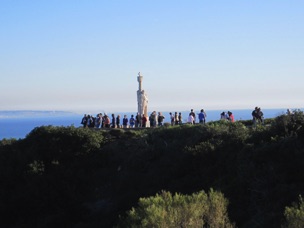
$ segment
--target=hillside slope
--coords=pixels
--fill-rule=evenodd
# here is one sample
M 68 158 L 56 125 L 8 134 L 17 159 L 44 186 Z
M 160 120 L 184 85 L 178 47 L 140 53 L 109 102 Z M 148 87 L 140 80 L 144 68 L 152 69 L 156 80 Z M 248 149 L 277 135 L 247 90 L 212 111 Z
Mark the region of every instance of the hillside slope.
M 118 222 L 120 216 L 124 216 L 126 211 L 137 205 L 138 198 L 151 196 L 163 190 L 185 194 L 189 194 L 203 190 L 207 191 L 212 188 L 223 193 L 230 203 L 228 210 L 230 219 L 239 227 L 279 227 L 284 221 L 284 209 L 304 193 L 304 172 L 301 172 L 304 166 L 304 120 L 303 113 L 299 112 L 292 116 L 278 116 L 268 127 L 260 126 L 254 129 L 246 127 L 242 123 L 212 122 L 204 126 L 200 125 L 191 126 L 187 125 L 164 128 L 133 130 L 113 129 L 108 131 L 66 127 L 45 127 L 35 128 L 24 140 L 1 140 L 0 145 L 0 203 L 1 225 L 7 227 L 52 227 L 56 226 L 75 227 L 112 227 Z

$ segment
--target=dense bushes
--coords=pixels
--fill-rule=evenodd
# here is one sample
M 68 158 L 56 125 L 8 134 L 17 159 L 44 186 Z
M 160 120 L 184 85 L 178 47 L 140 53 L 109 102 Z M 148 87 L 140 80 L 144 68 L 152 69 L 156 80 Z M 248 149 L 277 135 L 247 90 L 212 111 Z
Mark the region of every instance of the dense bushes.
M 295 110 L 292 114 L 288 115 L 283 115 L 276 117 L 275 121 L 272 125 L 272 129 L 275 131 L 278 136 L 289 136 L 302 135 L 303 137 L 304 131 L 303 127 L 304 125 L 304 116 L 303 111 L 299 110 Z
M 1 223 L 7 227 L 14 226 L 35 226 L 42 227 L 47 225 L 51 227 L 60 224 L 64 226 L 77 223 L 86 215 L 86 209 L 82 204 L 89 199 L 94 192 L 96 177 L 94 173 L 94 167 L 101 162 L 92 158 L 96 157 L 94 153 L 103 144 L 103 138 L 100 132 L 93 132 L 86 129 L 80 129 L 72 127 L 44 127 L 36 128 L 23 140 L 12 142 L 10 148 L 6 143 L 2 143 L 0 150 L 1 183 L 0 204 L 0 213 L 2 217 Z
M 299 198 L 299 202 L 297 203 L 294 202 L 292 206 L 288 207 L 285 208 L 285 212 L 284 213 L 286 221 L 286 223 L 284 227 L 289 228 L 300 228 L 304 227 L 304 203 L 303 199 L 300 194 Z
M 212 122 L 205 125 L 188 125 L 137 130 L 112 129 L 108 131 L 68 127 L 36 127 L 24 140 L 0 140 L 0 225 L 4 227 L 52 227 L 56 226 L 77 227 L 112 227 L 117 224 L 119 215 L 123 216 L 127 210 L 130 217 L 124 221 L 130 226 L 139 224 L 149 218 L 150 225 L 157 221 L 152 219 L 160 211 L 169 213 L 155 202 L 174 202 L 174 214 L 179 208 L 197 205 L 197 209 L 209 203 L 195 204 L 196 194 L 210 196 L 203 192 L 211 188 L 215 189 L 214 194 L 223 195 L 230 201 L 228 208 L 230 220 L 235 222 L 237 227 L 280 227 L 284 220 L 284 212 L 289 225 L 296 219 L 290 210 L 286 212 L 285 207 L 295 201 L 299 195 L 304 195 L 304 117 L 302 112 L 297 111 L 292 115 L 284 115 L 273 119 L 265 126 L 259 125 L 255 128 L 245 126 L 242 122 L 233 123 L 220 121 Z M 153 203 L 158 212 L 149 214 L 142 213 Z M 186 223 L 191 220 L 186 211 L 184 220 L 174 220 Z M 139 199 L 141 199 L 138 207 L 134 208 Z M 164 225 L 168 222 L 164 216 Z M 225 202 L 223 197 L 221 202 Z
M 223 228 L 233 227 L 228 218 L 227 211 L 228 202 L 221 193 L 212 190 L 207 194 L 203 191 L 189 195 L 177 194 L 173 195 L 169 192 L 163 191 L 155 196 L 146 198 L 139 198 L 138 208 L 133 208 L 127 213 L 127 217 L 122 221 L 119 227 L 134 227 L 142 228 L 146 227 L 165 228 L 187 227 L 190 228 L 202 227 Z

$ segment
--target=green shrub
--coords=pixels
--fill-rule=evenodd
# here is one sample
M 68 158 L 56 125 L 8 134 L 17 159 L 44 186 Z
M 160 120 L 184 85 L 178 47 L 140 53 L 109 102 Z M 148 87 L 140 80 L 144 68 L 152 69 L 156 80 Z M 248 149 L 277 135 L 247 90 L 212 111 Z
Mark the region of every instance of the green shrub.
M 171 124 L 167 122 L 162 125 L 165 127 L 170 127 L 171 125 Z
M 217 150 L 218 149 L 231 147 L 231 148 L 235 149 L 243 145 L 244 141 L 249 137 L 249 130 L 246 126 L 239 122 L 233 123 L 226 121 L 216 121 L 218 122 L 213 122 L 202 127 L 201 131 L 196 133 L 201 136 L 200 140 L 194 145 L 190 145 L 185 147 L 186 151 L 191 152 L 191 154 L 200 154 Z
M 12 138 L 10 139 L 3 138 L 5 139 L 0 140 L 0 146 L 11 145 L 17 142 L 17 139 Z
M 288 115 L 281 115 L 275 118 L 275 119 L 272 125 L 272 130 L 277 134 L 283 136 L 303 135 L 304 131 L 304 116 L 303 111 L 299 110 L 294 110 L 292 114 Z
M 299 199 L 299 203 L 292 203 L 294 204 L 290 207 L 286 207 L 284 213 L 286 221 L 285 227 L 288 228 L 300 228 L 304 227 L 304 203 L 303 199 L 300 194 Z
M 146 133 L 147 130 L 145 129 L 139 129 L 141 130 L 135 129 L 130 130 L 132 129 L 128 130 L 127 129 L 124 133 L 125 138 L 129 139 L 132 138 L 143 137 Z
M 29 133 L 23 142 L 24 147 L 45 157 L 49 156 L 55 159 L 59 156 L 63 159 L 65 155 L 72 156 L 80 156 L 88 154 L 93 151 L 99 148 L 103 143 L 104 138 L 100 131 L 92 131 L 91 129 L 85 128 L 65 127 L 43 126 L 34 129 Z
M 109 130 L 109 134 L 112 136 L 117 137 L 115 138 L 119 138 L 124 134 L 124 130 L 120 128 L 114 129 L 116 128 Z
M 169 192 L 163 191 L 155 196 L 146 198 L 139 198 L 138 208 L 133 208 L 127 212 L 127 216 L 118 227 L 153 227 L 157 228 L 196 227 L 203 227 L 203 226 L 216 228 L 227 227 L 234 227 L 234 225 L 230 223 L 227 213 L 228 200 L 224 198 L 222 193 L 214 191 L 211 189 L 208 195 L 203 191 L 189 195 L 177 194 L 173 195 Z

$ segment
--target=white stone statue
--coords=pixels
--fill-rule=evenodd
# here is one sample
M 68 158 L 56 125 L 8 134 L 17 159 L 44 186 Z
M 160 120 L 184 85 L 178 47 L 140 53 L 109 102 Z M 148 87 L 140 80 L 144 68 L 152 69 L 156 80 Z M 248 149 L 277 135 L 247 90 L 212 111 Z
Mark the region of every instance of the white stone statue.
M 147 110 L 148 103 L 148 99 L 147 95 L 143 89 L 142 91 L 142 85 L 143 75 L 142 77 L 139 71 L 137 79 L 139 83 L 139 88 L 137 92 L 138 110 L 138 114 L 139 112 L 142 117 L 143 113 L 148 119 L 148 108 Z

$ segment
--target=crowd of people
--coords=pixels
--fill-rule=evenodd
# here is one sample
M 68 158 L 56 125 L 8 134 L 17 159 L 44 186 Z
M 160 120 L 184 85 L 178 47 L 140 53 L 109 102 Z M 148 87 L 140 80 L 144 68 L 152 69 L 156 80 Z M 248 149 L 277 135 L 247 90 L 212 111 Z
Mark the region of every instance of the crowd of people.
M 264 116 L 262 111 L 260 107 L 255 107 L 255 108 L 252 112 L 253 121 L 253 125 L 256 126 L 257 122 L 258 123 L 264 124 Z
M 115 114 L 111 114 L 109 117 L 105 112 L 104 114 L 100 113 L 95 116 L 86 114 L 85 113 L 80 123 L 84 126 L 82 127 L 97 128 L 128 128 L 151 127 L 159 127 L 164 125 L 165 116 L 160 112 L 153 111 L 149 116 L 142 115 L 138 113 L 134 116 L 133 114 L 129 119 L 125 114 L 122 120 L 120 115 L 115 116 Z M 181 112 L 177 113 L 176 111 L 173 115 L 170 111 L 169 115 L 170 117 L 170 122 L 172 126 L 175 125 L 179 125 L 183 124 L 183 118 Z M 196 116 L 192 108 L 186 123 L 191 124 L 196 124 Z M 201 112 L 197 114 L 198 115 L 199 123 L 205 124 L 207 115 L 203 108 Z
M 124 117 L 122 119 L 120 115 L 115 116 L 115 114 L 111 114 L 111 116 L 108 116 L 105 112 L 104 114 L 100 113 L 95 116 L 86 114 L 85 113 L 81 121 L 81 123 L 85 129 L 86 127 L 93 128 L 130 128 L 147 127 L 147 125 L 149 119 L 151 125 L 149 126 L 155 127 L 157 122 L 159 127 L 163 125 L 163 121 L 165 117 L 159 112 L 159 115 L 156 115 L 156 112 L 152 112 L 149 118 L 147 116 L 138 114 L 137 112 L 136 116 L 132 115 L 129 119 L 127 115 L 122 116 Z
M 159 127 L 164 125 L 165 116 L 160 112 L 153 111 L 149 116 L 142 115 L 138 113 L 134 116 L 133 114 L 129 119 L 127 115 L 124 115 L 122 119 L 120 115 L 111 114 L 109 117 L 105 112 L 104 114 L 100 113 L 95 116 L 86 114 L 85 113 L 80 123 L 84 126 L 82 127 L 97 128 L 131 128 Z M 198 123 L 205 124 L 206 122 L 207 115 L 204 109 L 201 109 L 199 113 L 196 114 L 192 108 L 186 120 L 186 124 L 196 124 L 196 120 L 198 119 Z M 258 123 L 264 124 L 264 118 L 263 113 L 260 107 L 255 107 L 252 113 L 253 122 L 254 126 Z M 170 112 L 169 115 L 170 119 L 169 123 L 173 126 L 183 124 L 183 118 L 181 112 L 176 112 L 174 113 Z M 227 112 L 223 111 L 220 115 L 220 120 L 235 122 L 234 114 L 230 111 Z
M 220 115 L 220 120 L 226 120 L 231 122 L 235 122 L 234 116 L 232 112 L 228 111 L 228 112 L 223 111 Z

